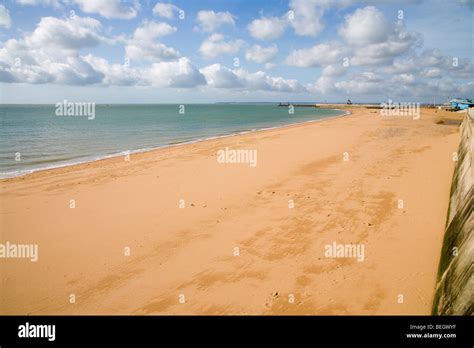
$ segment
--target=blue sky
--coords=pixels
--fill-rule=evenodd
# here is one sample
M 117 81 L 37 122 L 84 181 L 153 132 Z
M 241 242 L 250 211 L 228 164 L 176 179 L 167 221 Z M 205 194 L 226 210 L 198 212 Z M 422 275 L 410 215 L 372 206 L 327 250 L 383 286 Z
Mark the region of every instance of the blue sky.
M 391 100 L 419 102 L 444 101 L 450 97 L 474 97 L 473 66 L 473 0 L 407 0 L 403 1 L 347 0 L 264 0 L 191 1 L 57 0 L 6 0 L 0 8 L 0 102 L 5 103 L 54 103 L 63 99 L 104 103 L 180 103 L 234 101 L 344 101 L 348 98 L 359 102 Z

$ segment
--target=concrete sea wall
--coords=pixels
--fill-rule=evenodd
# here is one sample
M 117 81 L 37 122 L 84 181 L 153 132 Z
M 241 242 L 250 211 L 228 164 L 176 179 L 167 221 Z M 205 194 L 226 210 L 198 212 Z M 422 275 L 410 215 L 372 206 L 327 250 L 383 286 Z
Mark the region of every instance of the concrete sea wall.
M 432 311 L 432 315 L 473 315 L 474 309 L 474 278 L 473 274 L 474 248 L 474 241 L 473 234 L 474 228 L 473 207 L 474 203 L 473 182 L 473 147 L 474 119 L 474 108 L 470 108 L 460 127 L 460 142 L 458 152 L 458 158 L 455 168 L 452 182 L 447 220 L 439 267 L 435 294 Z

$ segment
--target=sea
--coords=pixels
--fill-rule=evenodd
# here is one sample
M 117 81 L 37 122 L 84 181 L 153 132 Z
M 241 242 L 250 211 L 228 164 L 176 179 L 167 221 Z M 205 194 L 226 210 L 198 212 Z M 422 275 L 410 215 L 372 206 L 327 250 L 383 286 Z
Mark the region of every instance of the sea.
M 309 107 L 289 107 L 271 103 L 265 104 L 188 104 L 184 105 L 170 104 L 129 104 L 94 105 L 87 108 L 80 105 L 74 109 L 65 103 L 46 105 L 14 105 L 0 104 L 0 178 L 7 178 L 28 174 L 36 171 L 99 160 L 106 158 L 193 142 L 311 121 L 315 121 L 342 115 L 344 111 Z

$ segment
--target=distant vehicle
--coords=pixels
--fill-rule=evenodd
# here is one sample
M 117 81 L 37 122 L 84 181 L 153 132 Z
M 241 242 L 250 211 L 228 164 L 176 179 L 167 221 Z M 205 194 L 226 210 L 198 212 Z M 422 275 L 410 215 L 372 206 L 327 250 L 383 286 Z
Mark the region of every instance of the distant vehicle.
M 474 106 L 474 101 L 471 99 L 453 99 L 449 102 L 451 106 L 451 107 L 455 109 L 464 110 Z
M 349 98 L 347 101 L 347 105 L 352 105 L 352 102 Z

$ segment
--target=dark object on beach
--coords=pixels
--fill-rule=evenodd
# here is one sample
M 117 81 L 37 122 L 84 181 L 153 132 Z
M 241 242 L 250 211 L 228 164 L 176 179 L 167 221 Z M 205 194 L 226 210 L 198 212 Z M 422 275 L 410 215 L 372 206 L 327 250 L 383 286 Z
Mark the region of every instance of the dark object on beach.
M 349 98 L 347 101 L 347 105 L 352 105 L 352 102 Z

